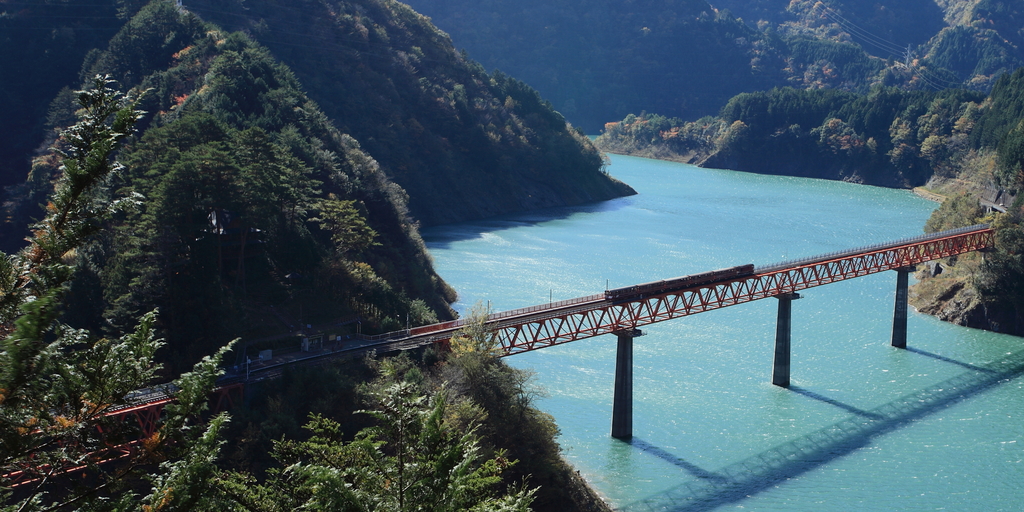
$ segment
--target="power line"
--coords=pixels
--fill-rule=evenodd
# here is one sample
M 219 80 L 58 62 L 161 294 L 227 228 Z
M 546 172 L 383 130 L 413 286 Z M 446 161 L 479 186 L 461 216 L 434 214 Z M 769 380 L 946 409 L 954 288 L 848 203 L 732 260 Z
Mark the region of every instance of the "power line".
M 951 86 L 958 87 L 962 85 L 963 81 L 955 81 L 944 78 L 936 72 L 926 68 L 919 66 L 916 69 L 923 74 L 929 75 L 929 78 L 933 81 L 942 84 L 946 84 L 947 88 Z
M 919 77 L 926 83 L 936 90 L 942 90 L 947 88 L 936 84 L 936 83 L 929 79 L 928 76 L 922 73 L 918 73 L 917 76 Z
M 889 51 L 900 54 L 903 50 L 903 46 L 877 35 L 846 18 L 833 9 L 826 7 L 823 12 L 828 17 L 841 26 L 855 33 L 864 39 L 868 40 L 877 47 Z
M 961 86 L 962 82 L 949 80 L 940 76 L 936 73 L 921 66 L 913 64 L 913 53 L 909 45 L 905 48 L 899 46 L 893 42 L 877 35 L 859 26 L 829 7 L 825 7 L 822 11 L 825 16 L 852 35 L 858 37 L 866 43 L 885 52 L 902 56 L 906 67 L 914 71 L 923 82 L 937 90 Z
M 872 46 L 886 52 L 899 55 L 904 53 L 904 48 L 900 45 L 874 34 L 867 30 L 862 28 L 830 8 L 825 7 L 822 12 L 828 18 L 852 35 L 856 36 Z

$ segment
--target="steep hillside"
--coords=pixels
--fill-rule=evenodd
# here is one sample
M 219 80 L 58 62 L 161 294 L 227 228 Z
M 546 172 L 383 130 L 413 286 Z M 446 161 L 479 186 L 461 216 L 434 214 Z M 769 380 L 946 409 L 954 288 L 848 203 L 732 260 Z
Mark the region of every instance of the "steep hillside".
M 795 0 L 782 7 L 792 19 L 779 21 L 785 30 L 797 32 L 815 31 L 820 37 L 849 40 L 859 45 L 869 54 L 880 58 L 901 57 L 906 49 L 913 49 L 926 42 L 945 26 L 943 9 L 933 0 L 882 0 L 867 2 L 855 0 Z
M 244 6 L 231 0 L 188 3 L 190 9 L 231 29 L 245 28 L 292 68 L 308 92 L 340 130 L 353 136 L 410 195 L 409 206 L 421 224 L 437 224 L 535 208 L 592 202 L 633 192 L 602 173 L 599 155 L 582 136 L 566 127 L 563 121 L 532 89 L 505 75 L 491 76 L 453 49 L 445 34 L 402 4 L 369 0 L 338 3 L 314 2 L 292 5 L 249 1 Z M 33 151 L 52 137 L 47 115 L 50 102 L 62 87 L 75 88 L 86 78 L 80 71 L 91 66 L 98 54 L 90 47 L 105 47 L 107 39 L 123 25 L 123 16 L 139 8 L 143 1 L 109 0 L 84 5 L 74 0 L 52 4 L 0 4 L 0 36 L 10 49 L 0 59 L 4 76 L 24 78 L 4 82 L 0 99 L 0 129 L 8 142 L 0 152 L 0 186 L 20 182 L 27 176 Z M 16 233 L 6 237 L 12 251 L 23 237 Z
M 1024 64 L 1024 49 L 1019 43 L 1019 23 L 1013 23 L 1024 5 L 1020 0 L 997 0 L 980 2 L 976 0 L 927 0 L 870 2 L 797 0 L 785 7 L 790 19 L 779 21 L 778 30 L 785 34 L 810 36 L 818 39 L 853 43 L 871 56 L 886 60 L 886 74 L 882 78 L 882 83 L 918 89 L 937 90 L 960 87 L 983 91 L 990 90 L 995 78 Z
M 5 79 L 0 82 L 0 140 L 4 141 L 0 146 L 0 187 L 23 181 L 28 171 L 33 152 L 45 143 L 49 135 L 46 130 L 49 101 L 65 86 L 81 84 L 79 73 L 84 57 L 90 49 L 104 45 L 123 25 L 124 19 L 119 16 L 119 2 L 108 1 L 98 4 L 93 0 L 69 0 L 60 2 L 0 2 L 0 68 Z
M 976 156 L 957 168 L 956 174 L 949 179 L 935 179 L 930 185 L 933 191 L 948 197 L 930 218 L 926 229 L 934 231 L 949 226 L 967 225 L 981 221 L 990 222 L 997 230 L 996 240 L 997 250 L 981 257 L 960 258 L 942 262 L 939 273 L 926 273 L 915 288 L 913 297 L 919 310 L 958 324 L 1024 336 L 1024 193 L 1024 126 L 1024 68 L 999 79 L 985 105 L 970 137 Z M 990 214 L 982 205 L 997 206 L 1006 213 Z
M 406 322 L 424 323 L 451 317 L 452 290 L 435 274 L 406 206 L 404 190 L 391 182 L 355 139 L 338 131 L 304 92 L 292 72 L 245 35 L 227 33 L 166 1 L 155 1 L 141 9 L 91 62 L 86 72 L 111 76 L 143 96 L 140 105 L 148 114 L 140 124 L 144 132 L 119 155 L 126 168 L 109 186 L 106 195 L 139 198 L 139 206 L 106 221 L 105 237 L 77 253 L 80 263 L 67 319 L 75 324 L 102 332 L 109 325 L 122 329 L 142 312 L 158 307 L 169 350 L 165 352 L 170 370 L 178 370 L 237 335 L 283 334 L 303 323 L 332 324 L 359 317 L 368 329 L 395 329 Z M 56 170 L 52 156 L 37 157 L 24 197 L 43 197 Z M 53 103 L 56 117 L 69 117 L 74 107 L 63 96 Z
M 446 35 L 406 5 L 390 0 L 315 1 L 292 5 L 262 0 L 247 0 L 243 5 L 235 0 L 200 0 L 189 3 L 188 9 L 231 29 L 244 29 L 292 68 L 310 95 L 343 132 L 351 134 L 393 180 L 409 192 L 409 206 L 415 218 L 427 226 L 536 208 L 591 202 L 633 193 L 630 188 L 601 173 L 601 157 L 584 136 L 567 126 L 564 118 L 525 84 L 504 74 L 487 75 L 483 68 L 456 51 Z
M 709 0 L 609 2 L 530 1 L 411 0 L 411 6 L 427 15 L 452 36 L 454 43 L 487 66 L 514 74 L 539 90 L 570 120 L 595 134 L 605 122 L 648 111 L 689 120 L 713 114 L 735 94 L 788 86 L 804 89 L 829 88 L 865 93 L 876 84 L 919 90 L 936 90 L 960 86 L 987 92 L 998 76 L 1024 63 L 1024 54 L 1017 43 L 1019 0 L 953 1 L 937 3 L 931 0 L 861 2 L 837 0 Z
M 929 40 L 936 32 L 944 27 L 944 9 L 933 0 L 879 0 L 868 2 L 853 0 L 832 0 L 820 2 L 816 0 L 711 0 L 711 4 L 718 9 L 727 9 L 753 26 L 767 24 L 779 26 L 793 30 L 806 30 L 842 22 L 852 29 L 854 25 L 859 29 L 849 34 L 870 53 L 884 58 L 889 56 L 888 52 L 877 47 L 878 39 L 865 37 L 868 33 L 904 46 L 909 45 L 916 46 Z M 832 17 L 822 17 L 820 12 L 812 12 L 816 8 L 828 7 L 836 13 Z M 965 3 L 961 0 L 952 0 L 952 4 Z
M 687 0 L 622 2 L 605 0 L 591 2 L 539 1 L 412 0 L 409 5 L 428 16 L 451 35 L 456 46 L 466 48 L 470 56 L 489 69 L 499 69 L 522 79 L 548 97 L 558 111 L 593 134 L 605 121 L 643 110 L 695 117 L 715 112 L 728 98 L 740 92 L 768 88 L 782 83 L 782 62 L 772 46 L 753 29 L 726 14 L 717 13 L 705 0 Z

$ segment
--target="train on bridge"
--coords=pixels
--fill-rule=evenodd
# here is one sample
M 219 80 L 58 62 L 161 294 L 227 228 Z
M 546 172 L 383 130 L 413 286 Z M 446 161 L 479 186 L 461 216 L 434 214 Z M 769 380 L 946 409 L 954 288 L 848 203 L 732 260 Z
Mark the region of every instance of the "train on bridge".
M 639 298 L 694 286 L 699 286 L 751 275 L 754 273 L 754 264 L 742 265 L 695 274 L 634 285 L 605 291 L 605 299 L 611 301 L 632 298 Z

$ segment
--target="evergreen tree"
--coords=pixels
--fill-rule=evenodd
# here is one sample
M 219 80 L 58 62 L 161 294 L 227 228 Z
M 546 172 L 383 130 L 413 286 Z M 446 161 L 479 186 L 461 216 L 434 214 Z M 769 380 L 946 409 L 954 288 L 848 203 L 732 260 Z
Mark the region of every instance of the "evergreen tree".
M 448 393 L 443 387 L 428 397 L 420 391 L 418 381 L 423 377 L 406 356 L 375 362 L 380 376 L 366 388 L 373 408 L 363 412 L 377 419 L 377 425 L 360 431 L 352 442 L 346 442 L 338 422 L 315 414 L 306 427 L 314 435 L 307 441 L 283 440 L 275 443 L 274 456 L 284 469 L 271 470 L 267 481 L 261 484 L 248 474 L 234 473 L 216 481 L 241 509 L 260 511 L 313 510 L 364 511 L 522 511 L 528 510 L 536 490 L 510 489 L 504 493 L 495 492 L 501 473 L 516 463 L 499 450 L 484 461 L 474 422 L 462 425 L 459 414 L 450 411 Z
M 204 495 L 200 479 L 217 447 L 216 434 L 227 418 L 220 415 L 204 427 L 197 422 L 214 384 L 220 353 L 197 364 L 194 370 L 163 390 L 178 399 L 167 407 L 166 419 L 153 435 L 141 440 L 130 426 L 110 414 L 118 407 L 131 404 L 134 393 L 151 383 L 160 367 L 154 363 L 154 354 L 161 344 L 154 334 L 155 310 L 138 318 L 136 328 L 117 339 L 101 338 L 60 321 L 77 258 L 76 251 L 101 232 L 104 219 L 136 199 L 106 200 L 103 185 L 122 168 L 111 157 L 121 141 L 129 136 L 142 113 L 134 107 L 138 98 L 127 98 L 111 88 L 112 80 L 96 76 L 90 89 L 78 92 L 81 121 L 64 132 L 57 151 L 62 160 L 61 173 L 43 219 L 34 226 L 28 247 L 14 255 L 0 255 L 0 328 L 5 336 L 0 343 L 0 497 L 6 510 L 107 509 L 133 509 L 134 493 L 126 490 L 128 484 L 146 476 L 156 484 L 149 502 L 181 503 Z M 69 470 L 86 471 L 88 486 L 65 475 Z M 150 469 L 159 462 L 159 470 L 150 476 Z

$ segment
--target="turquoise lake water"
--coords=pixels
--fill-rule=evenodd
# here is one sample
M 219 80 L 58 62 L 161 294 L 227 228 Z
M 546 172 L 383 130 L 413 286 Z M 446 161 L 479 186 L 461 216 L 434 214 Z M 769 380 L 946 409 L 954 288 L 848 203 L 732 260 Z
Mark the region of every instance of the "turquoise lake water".
M 697 510 L 726 509 L 805 511 L 836 510 L 1021 510 L 1024 506 L 1024 339 L 953 326 L 914 312 L 908 320 L 908 351 L 889 347 L 896 273 L 888 272 L 801 291 L 802 299 L 793 302 L 792 387 L 786 390 L 770 384 L 777 301 L 763 300 L 648 326 L 634 344 L 634 439 L 629 443 L 610 438 L 616 339 L 607 335 L 510 357 L 507 363 L 537 372 L 535 382 L 548 393 L 538 406 L 554 416 L 561 431 L 559 441 L 568 459 L 614 507 L 626 510 Z M 918 235 L 935 204 L 903 191 L 818 180 L 758 175 L 613 155 L 608 172 L 633 186 L 640 194 L 598 204 L 434 228 L 423 231 L 438 272 L 460 292 L 457 309 L 465 313 L 478 301 L 500 311 L 598 293 L 604 289 L 748 263 L 762 265 Z

